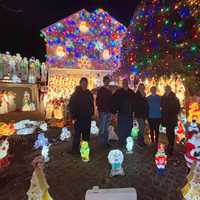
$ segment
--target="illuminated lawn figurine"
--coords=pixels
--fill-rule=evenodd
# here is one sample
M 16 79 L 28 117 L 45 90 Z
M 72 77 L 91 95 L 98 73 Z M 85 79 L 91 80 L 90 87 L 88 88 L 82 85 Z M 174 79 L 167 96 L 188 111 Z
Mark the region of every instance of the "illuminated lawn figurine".
M 113 126 L 111 125 L 109 125 L 108 130 L 108 140 L 111 141 L 118 141 L 119 139 L 115 131 Z
M 7 167 L 10 163 L 10 156 L 8 154 L 9 147 L 9 143 L 7 139 L 3 140 L 3 138 L 0 142 L 0 169 Z
M 27 193 L 28 199 L 29 200 L 53 200 L 48 191 L 49 187 L 48 183 L 47 183 L 45 175 L 43 170 L 43 166 L 44 162 L 42 158 L 43 157 L 37 157 L 33 160 L 32 164 L 34 168 L 34 171 L 32 176 L 31 181 L 30 187 Z
M 163 175 L 166 169 L 167 159 L 167 155 L 165 153 L 165 145 L 163 144 L 159 144 L 158 146 L 158 150 L 155 156 L 155 161 L 157 168 L 157 172 L 159 175 Z
M 196 131 L 194 132 L 199 132 L 199 128 L 196 122 L 196 120 L 192 120 L 192 121 L 189 126 L 188 129 L 189 132 Z
M 62 131 L 60 136 L 60 140 L 63 141 L 68 140 L 71 136 L 71 132 L 67 129 L 69 128 L 65 127 L 61 129 L 63 130 Z
M 132 139 L 136 139 L 138 137 L 139 129 L 139 125 L 136 119 L 135 121 L 134 119 L 133 123 L 133 127 L 131 132 L 131 136 L 134 138 Z
M 126 138 L 126 145 L 127 153 L 129 154 L 133 153 L 133 150 L 134 142 L 133 138 L 129 136 L 129 137 Z
M 124 160 L 124 156 L 122 152 L 123 151 L 121 151 L 117 149 L 113 150 L 111 150 L 108 155 L 108 160 L 112 167 L 111 170 L 110 175 L 111 177 L 116 176 L 123 176 L 125 175 L 124 171 L 122 167 L 122 164 Z
M 189 175 L 187 177 L 188 182 L 187 183 L 182 190 L 182 195 L 183 193 L 184 200 L 199 200 L 200 198 L 200 161 L 195 161 L 192 165 Z
M 91 127 L 90 132 L 92 135 L 98 135 L 99 133 L 99 129 L 96 124 L 96 121 L 92 121 L 91 123 Z
M 48 145 L 44 145 L 42 148 L 41 154 L 44 159 L 44 162 L 48 162 L 50 160 L 49 155 L 49 150 L 50 144 Z
M 44 147 L 42 146 L 48 146 L 49 142 L 48 144 L 48 138 L 45 137 L 44 133 L 40 133 L 37 137 L 37 141 L 36 139 L 34 146 L 35 149 L 42 148 Z
M 178 126 L 179 127 L 175 128 L 176 139 L 176 143 L 180 144 L 184 144 L 186 140 L 185 129 L 183 124 L 182 121 L 178 121 Z
M 89 161 L 89 157 L 90 151 L 89 145 L 87 141 L 81 141 L 81 145 L 80 152 L 82 159 L 82 161 L 87 162 Z

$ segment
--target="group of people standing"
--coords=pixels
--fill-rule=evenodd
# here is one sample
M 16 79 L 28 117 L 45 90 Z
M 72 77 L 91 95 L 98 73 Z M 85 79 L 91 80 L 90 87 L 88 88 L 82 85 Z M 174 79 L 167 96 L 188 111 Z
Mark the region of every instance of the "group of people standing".
M 96 104 L 99 118 L 99 140 L 101 145 L 110 147 L 108 139 L 108 128 L 111 122 L 113 116 L 117 116 L 117 132 L 121 146 L 123 147 L 126 143 L 126 138 L 130 135 L 133 125 L 133 119 L 137 120 L 139 127 L 139 133 L 137 143 L 141 148 L 146 146 L 144 138 L 146 120 L 148 120 L 150 130 L 150 134 L 152 143 L 158 143 L 159 139 L 159 127 L 161 123 L 166 129 L 168 141 L 168 146 L 167 151 L 168 155 L 172 155 L 173 151 L 175 136 L 174 130 L 177 124 L 178 116 L 180 109 L 180 104 L 178 99 L 172 91 L 170 86 L 165 86 L 165 93 L 162 97 L 157 94 L 157 90 L 154 85 L 151 89 L 151 95 L 147 97 L 145 93 L 145 87 L 143 83 L 139 84 L 136 92 L 129 88 L 128 80 L 124 79 L 122 82 L 122 86 L 113 93 L 109 86 L 110 80 L 109 76 L 104 76 L 103 81 L 104 85 L 97 90 Z M 90 133 L 91 121 L 94 115 L 94 101 L 92 93 L 87 89 L 88 85 L 88 81 L 87 78 L 81 78 L 80 85 L 76 87 L 75 91 L 72 95 L 69 104 L 69 108 L 73 121 L 75 132 L 72 147 L 72 153 L 78 153 L 79 149 L 80 139 L 87 141 L 90 139 Z

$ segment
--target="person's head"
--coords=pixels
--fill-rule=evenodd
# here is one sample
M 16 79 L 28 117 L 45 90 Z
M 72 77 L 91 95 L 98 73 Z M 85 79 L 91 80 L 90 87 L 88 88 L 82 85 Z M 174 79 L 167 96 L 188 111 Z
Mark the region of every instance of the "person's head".
M 155 86 L 152 86 L 150 90 L 152 95 L 156 95 L 157 89 Z
M 165 95 L 169 95 L 171 92 L 172 91 L 170 86 L 168 84 L 165 88 Z
M 140 83 L 138 87 L 138 91 L 140 91 L 142 93 L 146 92 L 145 91 L 145 85 L 142 83 Z
M 86 90 L 88 86 L 88 82 L 87 78 L 83 77 L 82 77 L 80 81 L 80 86 L 82 90 Z
M 124 89 L 128 89 L 128 80 L 127 79 L 123 79 L 122 84 L 122 88 Z
M 103 79 L 104 86 L 109 86 L 110 80 L 109 76 L 104 76 Z

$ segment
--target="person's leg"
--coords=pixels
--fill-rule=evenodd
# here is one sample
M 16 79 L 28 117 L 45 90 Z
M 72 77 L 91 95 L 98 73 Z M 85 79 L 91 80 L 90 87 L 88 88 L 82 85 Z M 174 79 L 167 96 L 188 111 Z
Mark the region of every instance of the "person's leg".
M 145 145 L 144 138 L 145 124 L 145 120 L 140 118 L 141 119 L 137 119 L 139 126 L 139 133 L 138 140 L 138 144 L 144 146 Z
M 108 128 L 110 121 L 110 116 L 112 116 L 108 113 L 100 113 L 99 128 L 99 135 L 100 143 L 104 145 L 105 144 L 107 144 L 108 138 Z
M 82 140 L 89 142 L 90 138 L 90 134 L 91 122 L 91 118 L 85 118 L 82 125 L 82 131 L 81 129 L 82 136 Z
M 123 147 L 126 143 L 126 140 L 125 131 L 127 127 L 126 125 L 127 123 L 126 124 L 126 119 L 125 114 L 123 114 L 119 113 L 118 116 L 118 132 L 120 143 Z
M 74 126 L 75 133 L 73 137 L 72 147 L 72 151 L 77 152 L 79 152 L 80 145 L 81 131 L 81 125 L 80 121 L 76 121 L 74 125 Z
M 155 140 L 156 144 L 158 144 L 159 138 L 159 128 L 161 120 L 159 119 L 155 119 Z
M 148 120 L 149 124 L 150 132 L 151 142 L 154 143 L 154 123 L 155 123 L 154 119 L 150 119 Z
M 168 122 L 166 126 L 166 129 L 168 141 L 167 153 L 170 155 L 172 155 L 174 147 L 175 136 L 175 132 L 174 131 L 175 127 L 174 123 L 170 122 Z

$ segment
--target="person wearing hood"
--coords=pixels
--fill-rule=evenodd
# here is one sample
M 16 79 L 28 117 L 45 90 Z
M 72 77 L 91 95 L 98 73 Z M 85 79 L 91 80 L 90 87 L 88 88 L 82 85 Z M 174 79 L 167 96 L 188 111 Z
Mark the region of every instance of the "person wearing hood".
M 79 153 L 80 143 L 81 138 L 85 141 L 89 141 L 90 139 L 90 134 L 91 120 L 94 113 L 94 102 L 92 93 L 87 89 L 88 85 L 88 81 L 87 78 L 83 77 L 80 81 L 80 85 L 76 87 L 75 91 L 72 95 L 69 102 L 69 109 L 71 117 L 73 121 L 75 133 L 73 138 L 72 147 L 72 153 Z
M 166 127 L 166 132 L 168 140 L 168 144 L 167 151 L 168 155 L 172 155 L 174 147 L 175 135 L 175 131 L 174 131 L 177 124 L 178 118 L 178 114 L 180 110 L 180 103 L 174 92 L 173 93 L 170 86 L 166 86 L 165 89 L 165 93 L 161 98 L 161 111 L 162 121 L 162 125 Z

